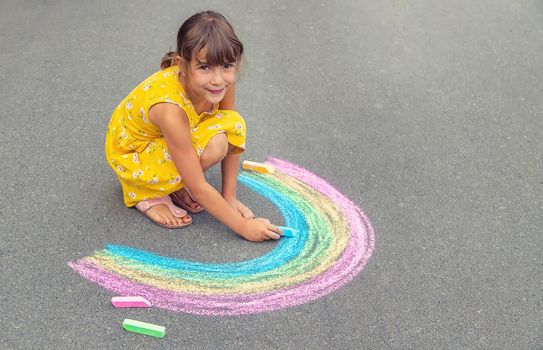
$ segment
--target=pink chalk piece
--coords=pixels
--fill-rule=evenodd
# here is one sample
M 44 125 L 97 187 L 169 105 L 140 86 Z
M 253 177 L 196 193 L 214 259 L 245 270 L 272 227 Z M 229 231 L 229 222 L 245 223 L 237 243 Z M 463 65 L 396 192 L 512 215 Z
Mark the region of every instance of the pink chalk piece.
M 112 298 L 111 301 L 114 307 L 119 308 L 146 308 L 151 307 L 151 303 L 146 299 L 140 296 L 118 296 Z

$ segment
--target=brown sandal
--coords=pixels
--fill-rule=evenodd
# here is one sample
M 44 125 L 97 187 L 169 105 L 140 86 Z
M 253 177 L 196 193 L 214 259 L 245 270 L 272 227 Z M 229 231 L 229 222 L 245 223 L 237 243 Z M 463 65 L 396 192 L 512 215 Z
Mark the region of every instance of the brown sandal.
M 175 192 L 174 192 L 170 194 L 170 196 L 174 204 L 179 206 L 183 208 L 189 212 L 193 214 L 198 213 L 204 210 L 204 209 L 200 204 L 200 209 L 196 209 L 192 208 L 186 203 L 182 200 L 180 196 Z M 183 188 L 190 198 L 196 203 L 198 203 L 196 201 L 190 192 L 187 187 L 183 187 Z
M 184 210 L 175 206 L 169 196 L 162 197 L 150 200 L 146 200 L 138 202 L 135 207 L 142 213 L 152 221 L 156 224 L 163 227 L 171 229 L 175 229 L 182 228 L 188 226 L 192 224 L 192 220 L 187 223 L 183 223 L 179 225 L 175 225 L 163 224 L 155 220 L 148 215 L 147 212 L 151 207 L 162 204 L 166 205 L 175 217 L 180 218 L 187 216 L 187 212 Z

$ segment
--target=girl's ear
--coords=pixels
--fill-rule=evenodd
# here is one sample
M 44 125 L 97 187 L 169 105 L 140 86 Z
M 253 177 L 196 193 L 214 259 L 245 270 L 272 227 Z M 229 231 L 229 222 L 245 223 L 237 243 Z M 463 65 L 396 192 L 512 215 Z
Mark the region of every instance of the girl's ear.
M 182 57 L 180 55 L 176 54 L 173 60 L 174 64 L 178 65 L 179 69 L 183 76 L 184 76 L 188 73 L 187 70 L 190 64 L 190 62 L 186 62 L 186 60 Z
M 177 65 L 181 65 L 183 63 L 183 59 L 182 58 L 179 54 L 175 54 L 173 58 L 173 64 Z
M 173 64 L 178 66 L 180 74 L 184 77 L 187 73 L 186 70 L 187 64 L 186 66 L 185 61 L 180 55 L 176 54 L 173 59 Z

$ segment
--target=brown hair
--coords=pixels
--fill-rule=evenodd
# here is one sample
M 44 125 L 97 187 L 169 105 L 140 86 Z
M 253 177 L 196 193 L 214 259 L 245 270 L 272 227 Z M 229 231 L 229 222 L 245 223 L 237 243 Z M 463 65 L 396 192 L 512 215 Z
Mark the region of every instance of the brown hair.
M 161 64 L 161 69 L 168 68 L 174 64 L 175 55 L 181 56 L 185 63 L 187 69 L 191 60 L 205 47 L 207 51 L 206 56 L 207 65 L 215 66 L 227 63 L 241 63 L 243 52 L 243 45 L 235 33 L 233 28 L 224 16 L 214 11 L 203 11 L 193 15 L 184 22 L 178 30 L 176 51 L 169 51 L 163 58 Z

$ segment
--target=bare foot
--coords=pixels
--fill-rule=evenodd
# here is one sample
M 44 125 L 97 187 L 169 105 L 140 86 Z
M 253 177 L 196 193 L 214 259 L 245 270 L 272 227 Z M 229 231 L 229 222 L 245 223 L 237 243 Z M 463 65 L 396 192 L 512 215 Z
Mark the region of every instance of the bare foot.
M 174 225 L 179 225 L 186 224 L 192 222 L 192 218 L 188 214 L 180 218 L 173 215 L 173 214 L 167 206 L 163 204 L 159 204 L 161 205 L 156 205 L 148 209 L 146 212 L 147 215 L 154 220 L 162 224 L 173 226 Z

